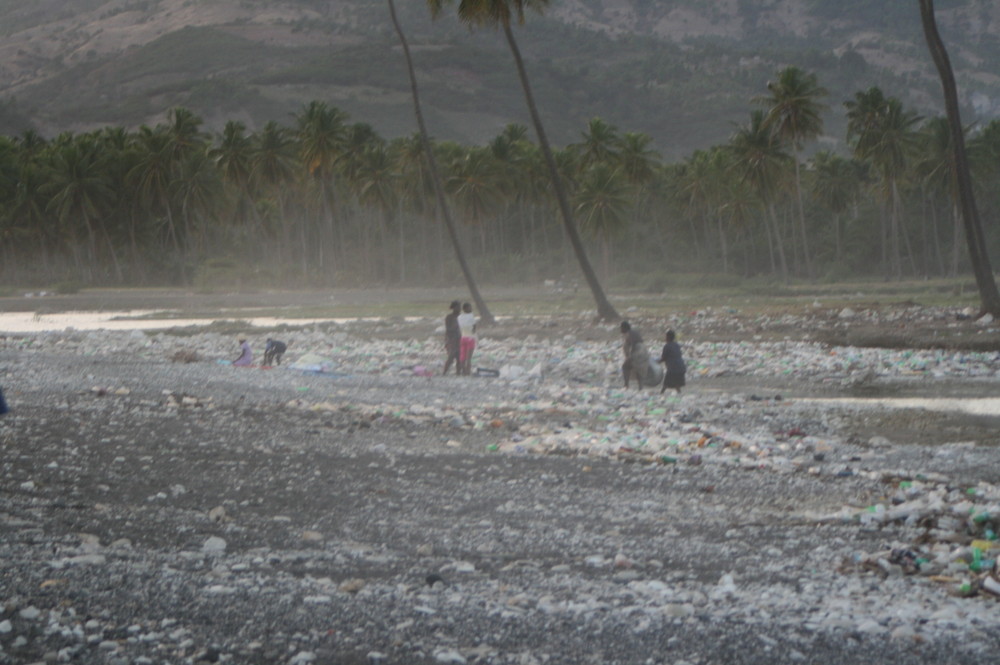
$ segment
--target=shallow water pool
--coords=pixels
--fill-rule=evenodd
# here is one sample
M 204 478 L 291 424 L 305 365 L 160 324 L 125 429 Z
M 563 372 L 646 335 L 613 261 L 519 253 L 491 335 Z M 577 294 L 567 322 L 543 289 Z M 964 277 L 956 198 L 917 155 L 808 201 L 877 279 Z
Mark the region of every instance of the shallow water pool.
M 880 398 L 815 398 L 801 399 L 797 401 L 849 406 L 853 405 L 903 409 L 922 409 L 930 411 L 961 413 L 972 415 L 995 416 L 1000 416 L 1000 397 L 972 398 Z

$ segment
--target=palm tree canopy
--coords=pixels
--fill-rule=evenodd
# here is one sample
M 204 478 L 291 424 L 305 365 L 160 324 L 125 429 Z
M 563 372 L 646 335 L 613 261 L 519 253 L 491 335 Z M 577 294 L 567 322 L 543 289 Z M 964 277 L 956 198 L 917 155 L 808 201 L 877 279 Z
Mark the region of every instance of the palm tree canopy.
M 652 180 L 654 173 L 654 165 L 660 160 L 660 155 L 648 146 L 653 142 L 649 135 L 639 132 L 626 132 L 621 139 L 618 160 L 626 176 L 631 183 L 640 185 Z
M 621 231 L 624 225 L 629 204 L 629 186 L 621 170 L 617 169 L 606 163 L 597 163 L 585 172 L 575 197 L 576 209 L 580 217 L 582 228 L 594 236 L 606 239 Z
M 582 133 L 583 142 L 571 146 L 579 155 L 579 169 L 584 170 L 597 163 L 613 163 L 618 159 L 620 142 L 617 127 L 599 118 L 592 118 L 589 123 L 586 131 Z
M 861 166 L 856 162 L 827 151 L 821 151 L 814 156 L 812 161 L 814 174 L 812 192 L 813 198 L 834 213 L 843 213 L 860 196 L 863 174 Z
M 395 183 L 399 176 L 389 148 L 384 143 L 376 143 L 369 146 L 361 158 L 362 165 L 355 183 L 359 200 L 365 203 L 376 207 L 388 215 L 394 210 L 398 197 Z
M 951 130 L 947 118 L 939 115 L 926 120 L 919 133 L 920 146 L 919 157 L 914 165 L 914 169 L 923 187 L 932 192 L 942 192 L 949 195 L 957 193 L 957 183 L 955 179 L 955 158 Z
M 85 219 L 92 219 L 98 215 L 101 205 L 111 194 L 110 189 L 104 177 L 104 170 L 99 153 L 93 140 L 88 137 L 81 138 L 53 152 L 49 181 L 45 186 L 45 191 L 52 196 L 48 208 L 64 221 L 68 221 L 71 216 L 78 215 Z
M 171 137 L 173 154 L 175 158 L 180 158 L 189 152 L 202 146 L 207 135 L 200 130 L 203 120 L 190 110 L 182 107 L 175 107 L 168 112 L 168 123 L 165 128 L 166 133 Z
M 473 148 L 449 165 L 452 174 L 447 180 L 447 186 L 458 204 L 463 209 L 467 221 L 475 223 L 481 221 L 501 200 L 501 194 L 495 185 L 497 166 L 488 148 Z
M 309 174 L 319 178 L 325 178 L 332 174 L 333 166 L 340 153 L 345 133 L 346 114 L 339 109 L 330 107 L 323 102 L 313 101 L 296 116 L 298 138 L 302 160 Z
M 458 17 L 464 23 L 481 27 L 494 27 L 509 26 L 513 23 L 521 24 L 525 23 L 525 14 L 527 10 L 531 10 L 542 13 L 549 4 L 549 0 L 458 0 Z M 446 5 L 452 4 L 453 0 L 427 0 L 433 17 L 437 17 Z
M 770 106 L 764 121 L 766 127 L 776 133 L 780 140 L 792 146 L 796 150 L 801 149 L 801 142 L 817 137 L 821 132 L 823 125 L 821 114 L 827 107 L 817 100 L 828 95 L 828 91 L 817 84 L 817 76 L 813 73 L 807 73 L 797 67 L 792 66 L 784 69 L 779 73 L 778 79 L 767 84 L 770 96 L 759 99 Z
M 260 132 L 253 137 L 252 165 L 251 177 L 255 182 L 265 184 L 269 186 L 276 186 L 293 180 L 295 171 L 294 146 L 293 141 L 288 131 L 281 127 L 274 121 L 269 121 Z
M 239 187 L 247 186 L 252 168 L 252 143 L 250 138 L 244 134 L 246 127 L 242 122 L 234 121 L 228 121 L 225 126 L 218 146 L 210 151 L 210 156 L 214 159 L 222 174 L 223 178 Z
M 897 98 L 884 96 L 879 88 L 873 87 L 866 91 L 857 93 L 854 101 L 844 102 L 848 112 L 848 140 L 852 143 L 854 152 L 859 159 L 871 162 L 882 174 L 883 179 L 892 179 L 900 174 L 909 156 L 918 147 L 919 137 L 915 128 L 922 118 L 914 112 L 905 110 Z
M 781 147 L 775 136 L 765 125 L 765 116 L 762 110 L 754 110 L 749 123 L 740 127 L 730 140 L 729 149 L 734 160 L 733 167 L 742 180 L 750 184 L 762 199 L 769 200 L 776 194 L 791 158 Z

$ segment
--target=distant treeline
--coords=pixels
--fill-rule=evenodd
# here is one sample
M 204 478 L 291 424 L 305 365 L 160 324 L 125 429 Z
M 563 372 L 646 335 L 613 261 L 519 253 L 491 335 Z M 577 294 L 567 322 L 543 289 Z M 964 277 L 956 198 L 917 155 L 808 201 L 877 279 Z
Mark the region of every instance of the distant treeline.
M 253 132 L 234 120 L 216 137 L 203 133 L 201 119 L 183 107 L 169 111 L 165 123 L 132 131 L 116 127 L 46 139 L 31 131 L 0 139 L 0 227 L 3 285 L 191 285 L 201 288 L 352 286 L 461 283 L 454 256 L 437 215 L 425 158 L 418 136 L 386 141 L 371 127 L 322 102 L 312 102 L 300 110 L 288 127 L 272 122 Z M 622 131 L 597 117 L 581 129 L 580 142 L 560 148 L 556 158 L 599 274 L 612 285 L 661 290 L 672 274 L 690 272 L 767 280 L 836 279 L 864 275 L 889 278 L 954 275 L 966 269 L 964 238 L 956 214 L 950 137 L 944 117 L 921 118 L 875 87 L 834 105 L 812 75 L 791 66 L 778 74 L 727 143 L 699 150 L 678 163 L 664 163 L 644 133 Z M 485 146 L 437 141 L 435 149 L 455 217 L 463 222 L 461 241 L 476 277 L 486 285 L 578 277 L 556 214 L 550 183 L 535 142 L 525 127 L 511 124 Z M 992 250 L 1000 246 L 1000 120 L 970 131 L 968 141 L 980 206 Z M 815 149 L 826 109 L 846 114 L 850 155 Z

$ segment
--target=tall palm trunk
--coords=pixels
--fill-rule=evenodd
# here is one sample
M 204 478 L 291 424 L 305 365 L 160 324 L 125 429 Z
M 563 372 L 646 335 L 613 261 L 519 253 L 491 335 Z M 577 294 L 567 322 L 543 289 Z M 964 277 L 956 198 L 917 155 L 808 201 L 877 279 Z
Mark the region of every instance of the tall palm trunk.
M 953 144 L 956 176 L 959 193 L 959 199 L 970 258 L 981 301 L 981 313 L 989 313 L 1000 317 L 1000 296 L 990 262 L 982 226 L 974 196 L 958 103 L 957 88 L 948 55 L 936 25 L 933 0 L 920 0 L 921 18 L 928 47 L 941 78 L 947 115 Z
M 728 249 L 724 220 L 720 215 L 717 220 L 721 255 L 723 266 L 723 273 L 729 273 L 729 264 Z
M 407 66 L 415 112 L 422 144 L 427 160 L 439 212 L 444 222 L 456 256 L 468 288 L 475 303 L 481 325 L 495 324 L 495 320 L 480 293 L 463 251 L 451 213 L 446 201 L 434 154 L 426 128 L 419 99 L 417 83 L 411 55 L 405 35 L 398 20 L 394 0 L 387 0 L 392 21 L 403 50 Z
M 178 235 L 171 208 L 168 200 L 165 207 L 169 236 L 170 234 L 179 265 L 179 274 L 182 284 L 187 284 L 187 272 L 186 265 L 187 255 L 185 250 L 182 246 Z
M 882 200 L 880 206 L 879 215 L 880 229 L 880 240 L 881 262 L 883 277 L 885 281 L 889 280 L 890 273 L 888 248 L 889 244 L 889 238 L 888 207 L 886 202 Z
M 804 264 L 806 275 L 809 279 L 814 279 L 815 277 L 809 245 L 807 237 L 800 173 L 800 165 L 797 148 L 794 152 L 794 167 L 795 185 L 797 200 L 798 223 L 801 239 Z
M 952 207 L 951 219 L 952 231 L 952 247 L 951 264 L 949 276 L 955 277 L 958 273 L 959 258 L 962 227 L 961 213 L 956 202 Z
M 890 260 L 892 276 L 896 281 L 901 280 L 902 276 L 902 265 L 900 245 L 900 216 L 899 212 L 900 206 L 900 199 L 896 182 L 893 178 L 890 184 L 890 194 L 891 198 L 890 205 Z
M 527 104 L 536 132 L 541 150 L 550 174 L 562 218 L 565 231 L 570 241 L 575 255 L 597 305 L 597 313 L 599 318 L 606 321 L 615 321 L 621 318 L 606 296 L 591 265 L 571 212 L 566 193 L 558 172 L 557 166 L 535 103 L 525 67 L 509 21 L 503 23 L 504 33 L 514 58 Z
M 768 203 L 768 218 L 770 222 L 779 261 L 780 268 L 783 281 L 787 284 L 788 280 L 788 266 L 784 249 L 781 237 L 779 224 L 775 208 L 773 203 Z M 773 256 L 772 258 L 772 266 L 773 264 Z
M 843 254 L 841 235 L 841 218 L 840 213 L 835 213 L 833 223 L 835 247 L 835 260 L 837 264 L 840 264 L 842 260 Z

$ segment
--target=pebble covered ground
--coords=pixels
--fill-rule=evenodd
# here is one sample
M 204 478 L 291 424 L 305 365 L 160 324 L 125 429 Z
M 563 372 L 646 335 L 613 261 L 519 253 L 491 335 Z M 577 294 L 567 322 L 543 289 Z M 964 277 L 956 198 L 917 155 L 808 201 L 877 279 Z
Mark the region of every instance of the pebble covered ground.
M 442 376 L 439 321 L 330 324 L 281 333 L 290 348 L 280 368 L 235 368 L 224 363 L 237 355 L 235 337 L 211 332 L 59 332 L 16 335 L 0 339 L 3 387 L 10 409 L 0 425 L 0 663 L 498 663 L 522 665 L 552 663 L 996 663 L 1000 657 L 1000 584 L 992 573 L 1000 522 L 1000 451 L 996 416 L 889 410 L 865 398 L 918 394 L 970 400 L 1000 396 L 1000 351 L 832 346 L 822 337 L 870 326 L 893 331 L 921 321 L 959 321 L 964 330 L 990 332 L 991 321 L 968 322 L 958 311 L 913 307 L 893 312 L 846 311 L 743 319 L 726 312 L 694 312 L 678 329 L 690 368 L 683 395 L 622 389 L 617 328 L 572 319 L 507 322 L 483 333 L 474 365 L 501 376 Z M 662 322 L 636 321 L 655 354 Z M 326 359 L 321 372 L 293 368 L 307 351 Z M 267 332 L 246 331 L 259 357 Z

